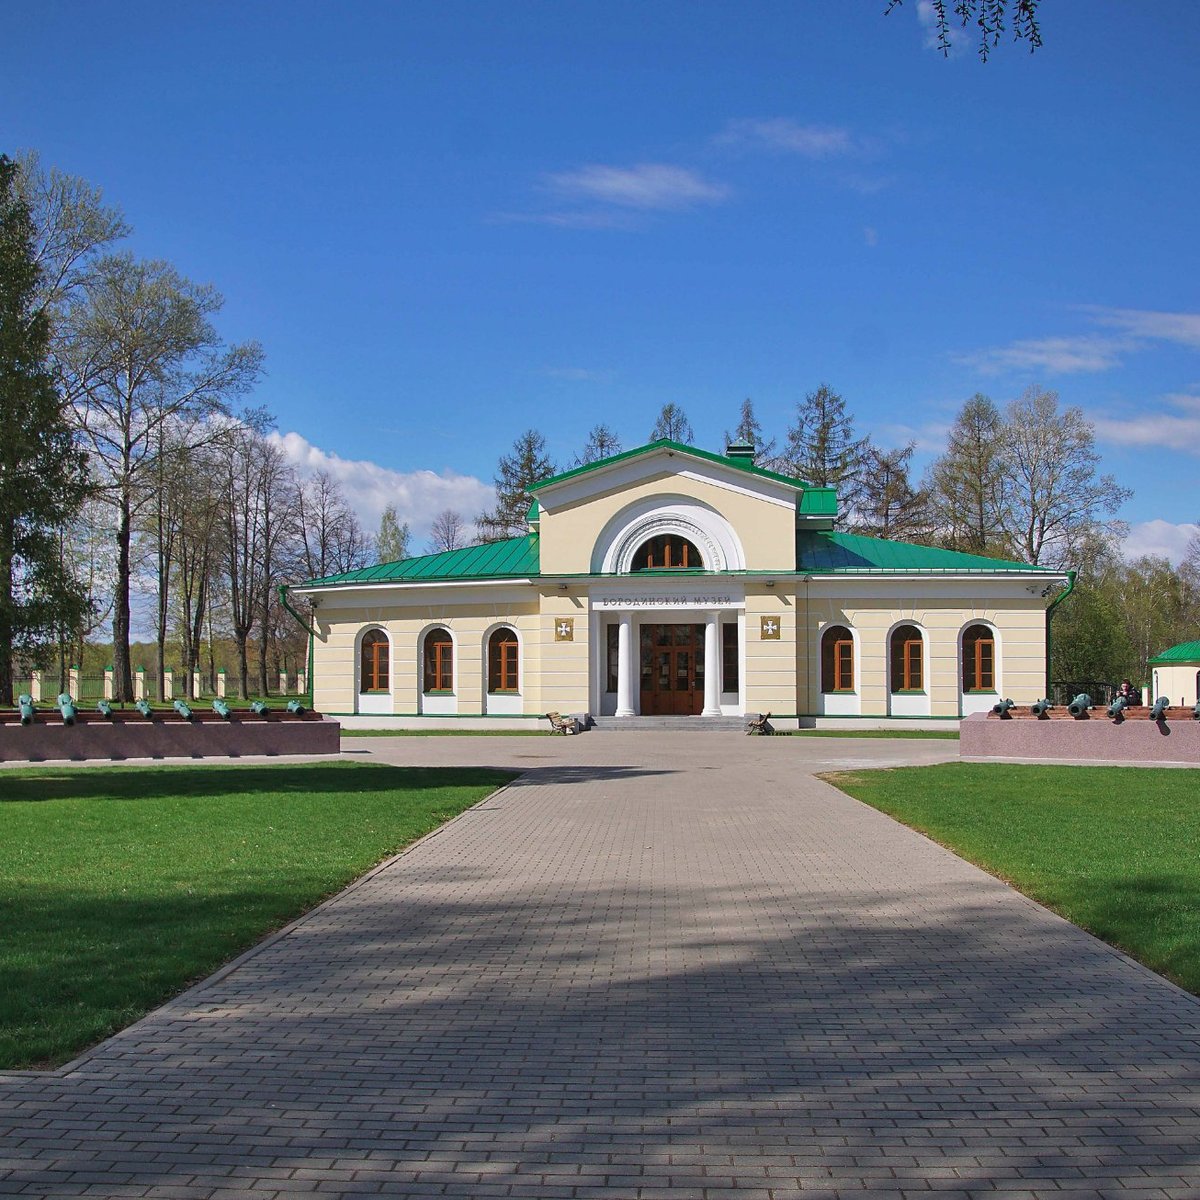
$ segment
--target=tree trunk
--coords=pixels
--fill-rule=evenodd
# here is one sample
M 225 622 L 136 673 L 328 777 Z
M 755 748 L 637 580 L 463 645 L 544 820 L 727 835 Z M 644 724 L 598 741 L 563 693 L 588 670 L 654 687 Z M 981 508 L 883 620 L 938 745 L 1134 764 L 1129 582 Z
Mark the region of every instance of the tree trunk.
M 248 681 L 249 677 L 248 660 L 248 628 L 239 627 L 235 631 L 235 638 L 237 646 L 239 671 L 239 682 L 240 698 L 244 700 L 248 699 L 249 693 Z
M 128 703 L 134 700 L 130 655 L 130 573 L 131 505 L 128 493 L 123 490 L 119 500 L 117 537 L 118 541 L 117 566 L 113 618 L 113 676 L 114 700 Z
M 0 703 L 10 707 L 14 702 L 13 658 L 13 627 L 12 616 L 13 594 L 13 546 L 15 539 L 10 522 L 6 522 L 0 541 Z

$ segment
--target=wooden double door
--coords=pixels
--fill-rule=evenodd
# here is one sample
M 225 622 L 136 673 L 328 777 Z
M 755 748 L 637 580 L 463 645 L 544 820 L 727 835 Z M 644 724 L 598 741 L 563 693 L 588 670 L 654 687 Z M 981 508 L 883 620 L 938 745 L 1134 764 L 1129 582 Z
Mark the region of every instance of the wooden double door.
M 704 624 L 644 624 L 640 626 L 640 711 L 642 715 L 701 715 L 704 703 L 704 657 L 705 629 Z

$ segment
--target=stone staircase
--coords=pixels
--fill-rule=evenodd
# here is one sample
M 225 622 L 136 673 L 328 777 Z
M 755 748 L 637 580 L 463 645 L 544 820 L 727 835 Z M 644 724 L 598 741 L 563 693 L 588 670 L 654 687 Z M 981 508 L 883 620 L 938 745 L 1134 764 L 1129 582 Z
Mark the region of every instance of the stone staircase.
M 739 716 L 646 716 L 628 717 L 594 716 L 595 731 L 642 731 L 649 732 L 678 731 L 683 732 L 744 731 L 750 718 Z

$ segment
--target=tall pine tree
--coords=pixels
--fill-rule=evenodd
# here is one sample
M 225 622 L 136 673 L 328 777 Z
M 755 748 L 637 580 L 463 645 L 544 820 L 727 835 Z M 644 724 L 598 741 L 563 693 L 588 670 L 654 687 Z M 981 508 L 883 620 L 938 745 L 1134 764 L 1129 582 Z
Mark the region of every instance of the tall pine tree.
M 0 155 L 0 703 L 13 703 L 13 652 L 37 652 L 61 629 L 73 630 L 86 610 L 86 599 L 64 569 L 56 533 L 78 509 L 87 490 L 85 460 L 75 444 L 49 365 L 50 333 L 48 315 L 38 302 L 42 281 L 35 257 L 34 228 L 28 205 L 19 194 L 16 164 Z
M 776 438 L 767 439 L 754 411 L 752 399 L 746 398 L 741 403 L 737 425 L 732 433 L 726 431 L 726 444 L 739 443 L 752 445 L 755 449 L 754 462 L 774 470 Z
M 538 431 L 530 429 L 515 440 L 512 454 L 500 457 L 494 482 L 497 494 L 497 505 L 492 511 L 481 514 L 476 520 L 477 528 L 485 541 L 495 541 L 525 533 L 530 499 L 528 493 L 529 487 L 554 473 L 554 465 L 546 453 L 545 439 Z
M 962 408 L 949 432 L 946 452 L 935 461 L 929 471 L 927 486 L 940 541 L 946 548 L 978 554 L 1004 554 L 1010 552 L 1000 519 L 1005 503 L 1006 481 L 1003 459 L 1003 418 L 992 400 L 977 392 Z
M 870 444 L 867 438 L 856 439 L 853 418 L 847 413 L 844 399 L 824 383 L 797 405 L 796 421 L 788 430 L 784 456 L 788 473 L 814 486 L 836 488 L 840 510 L 853 522 L 853 515 L 861 499 L 863 476 L 867 466 Z
M 662 408 L 650 435 L 650 441 L 666 439 L 681 443 L 689 444 L 693 442 L 695 434 L 684 409 L 672 402 L 668 402 Z

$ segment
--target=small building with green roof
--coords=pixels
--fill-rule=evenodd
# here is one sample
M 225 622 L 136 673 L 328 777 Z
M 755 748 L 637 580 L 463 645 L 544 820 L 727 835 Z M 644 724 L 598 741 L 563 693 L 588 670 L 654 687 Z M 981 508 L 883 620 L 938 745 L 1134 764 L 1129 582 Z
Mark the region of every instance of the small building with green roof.
M 527 531 L 517 537 L 306 581 L 290 591 L 314 604 L 313 688 L 315 706 L 331 715 L 389 717 L 408 724 L 515 723 L 552 711 L 622 717 L 743 717 L 768 711 L 780 726 L 848 720 L 951 720 L 988 708 L 1002 695 L 1026 705 L 1044 694 L 1048 603 L 1068 577 L 1047 568 L 840 531 L 836 493 L 755 465 L 753 447 L 731 445 L 723 455 L 662 439 L 546 479 L 532 487 Z
M 1193 706 L 1200 702 L 1200 640 L 1178 644 L 1149 659 L 1148 664 L 1152 671 L 1152 701 L 1166 696 L 1172 705 Z

